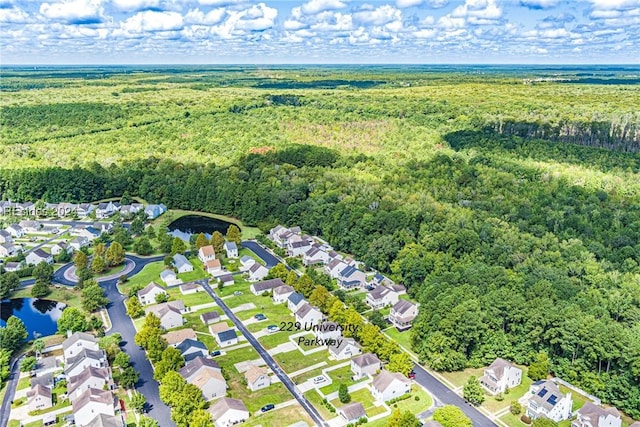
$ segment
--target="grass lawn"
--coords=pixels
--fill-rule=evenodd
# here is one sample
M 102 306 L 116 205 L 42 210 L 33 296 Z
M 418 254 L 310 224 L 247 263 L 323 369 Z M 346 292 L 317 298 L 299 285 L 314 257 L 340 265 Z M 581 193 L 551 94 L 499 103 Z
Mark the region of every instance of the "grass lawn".
M 449 372 L 441 372 L 440 374 L 457 387 L 462 387 L 468 380 L 468 378 L 472 375 L 476 376 L 476 378 L 480 378 L 484 373 L 484 368 L 468 368 L 463 371 Z
M 74 288 L 63 286 L 57 287 L 53 286 L 50 287 L 51 293 L 44 297 L 45 299 L 63 302 L 69 306 L 80 308 L 81 306 L 81 302 L 80 291 Z M 31 298 L 31 290 L 32 286 L 21 288 L 11 294 L 10 298 Z
M 245 385 L 241 381 L 242 374 L 236 374 L 228 383 L 229 387 L 228 394 L 230 397 L 242 400 L 245 404 L 250 413 L 259 412 L 260 408 L 268 404 L 277 404 L 285 402 L 294 398 L 282 383 L 272 383 L 269 387 L 253 392 Z
M 31 387 L 30 386 L 30 378 L 29 376 L 25 376 L 27 377 L 20 378 L 18 382 L 16 390 L 20 390 Z
M 321 392 L 326 395 L 336 391 L 338 391 L 340 384 L 343 383 L 350 386 L 358 382 L 366 380 L 366 378 L 363 378 L 357 381 L 353 381 L 351 377 L 353 374 L 350 365 L 334 370 L 328 371 L 327 373 L 333 381 L 330 385 L 321 388 Z
M 214 358 L 228 374 L 232 377 L 239 374 L 234 365 L 240 362 L 259 359 L 260 357 L 253 347 L 248 346 L 226 352 L 226 353 Z
M 327 366 L 323 366 L 307 372 L 306 372 L 294 377 L 291 377 L 295 384 L 300 384 L 307 380 L 318 376 L 322 374 L 322 370 L 327 368 Z
M 213 302 L 213 298 L 206 292 L 202 291 L 190 294 L 184 295 L 181 293 L 179 287 L 175 287 L 166 290 L 171 300 L 175 301 L 182 300 L 186 307 L 190 307 L 194 306 Z
M 509 412 L 508 412 L 503 416 L 499 419 L 511 427 L 523 427 L 528 425 L 524 424 L 520 419 L 521 415 L 514 415 Z
M 384 332 L 391 340 L 396 342 L 408 350 L 412 350 L 410 334 L 411 329 L 401 332 L 398 331 L 394 326 L 385 330 Z
M 583 406 L 585 402 L 590 401 L 587 397 L 572 390 L 562 385 L 558 385 L 561 392 L 565 394 L 569 392 L 573 393 L 572 394 L 572 398 L 573 402 L 572 411 L 575 411 L 579 409 Z
M 243 426 L 256 426 L 260 425 L 265 426 L 291 425 L 298 421 L 305 421 L 309 425 L 313 425 L 314 423 L 302 407 L 298 405 L 290 406 L 276 410 L 273 410 L 266 413 L 257 412 L 251 416 L 251 418 L 246 422 L 241 425 Z
M 309 401 L 318 411 L 324 419 L 328 419 L 335 418 L 336 414 L 329 411 L 322 401 L 322 397 L 314 390 L 311 390 L 303 394 Z
M 192 272 L 181 273 L 177 274 L 177 277 L 182 280 L 186 283 L 192 281 L 206 278 L 210 275 L 205 271 L 204 271 L 202 262 L 196 257 L 198 256 L 193 256 L 188 259 L 192 264 L 194 268 Z
M 239 257 L 237 261 L 236 259 L 236 263 L 239 263 L 239 258 L 241 258 L 244 256 L 249 256 L 262 265 L 265 265 L 265 262 L 252 251 L 251 250 L 247 248 L 241 247 L 238 251 L 238 255 Z
M 414 414 L 418 414 L 426 410 L 433 405 L 433 401 L 431 397 L 423 388 L 418 386 L 414 384 L 411 391 L 411 397 L 395 404 L 391 405 L 392 410 L 396 409 L 396 406 L 403 411 L 409 411 Z M 416 396 L 420 399 L 416 400 Z
M 273 357 L 288 374 L 321 362 L 328 362 L 329 365 L 338 363 L 335 361 L 328 361 L 328 352 L 322 351 L 305 356 L 297 350 L 278 354 Z
M 351 397 L 351 402 L 360 402 L 363 406 L 368 417 L 372 417 L 385 411 L 385 408 L 382 406 L 374 406 L 374 399 L 369 390 L 365 388 L 365 389 L 358 390 L 352 393 L 350 393 Z M 332 400 L 331 403 L 337 408 L 344 406 L 337 397 L 336 399 Z
M 527 376 L 523 375 L 522 382 L 520 385 L 510 390 L 509 393 L 504 395 L 504 400 L 500 402 L 493 396 L 485 393 L 485 400 L 481 406 L 493 413 L 509 407 L 512 401 L 517 400 L 528 392 L 529 388 L 533 381 Z M 525 373 L 526 371 L 523 366 L 519 366 Z
M 163 271 L 165 267 L 163 261 L 160 261 L 148 264 L 147 264 L 139 273 L 135 275 L 124 284 L 120 284 L 120 289 L 122 293 L 127 294 L 129 289 L 137 285 L 141 285 L 143 287 L 147 285 L 152 281 L 162 285 L 159 275 Z

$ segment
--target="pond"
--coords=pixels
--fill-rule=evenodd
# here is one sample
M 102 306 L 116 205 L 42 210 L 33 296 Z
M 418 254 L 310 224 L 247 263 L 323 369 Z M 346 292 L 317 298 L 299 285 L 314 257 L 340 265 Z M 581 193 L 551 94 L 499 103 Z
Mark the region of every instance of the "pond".
M 205 233 L 206 237 L 209 238 L 214 231 L 218 231 L 224 235 L 225 235 L 229 226 L 233 224 L 237 226 L 236 224 L 219 219 L 198 215 L 186 215 L 172 222 L 168 227 L 169 231 L 174 237 L 178 237 L 186 241 L 189 241 L 189 237 L 193 234 Z
M 57 321 L 66 305 L 57 301 L 53 301 L 44 299 L 24 298 L 19 298 L 15 299 L 3 300 L 0 304 L 0 326 L 6 326 L 6 322 L 10 316 L 14 315 L 22 320 L 28 332 L 28 340 L 33 339 L 37 336 L 45 336 L 55 334 L 57 330 Z

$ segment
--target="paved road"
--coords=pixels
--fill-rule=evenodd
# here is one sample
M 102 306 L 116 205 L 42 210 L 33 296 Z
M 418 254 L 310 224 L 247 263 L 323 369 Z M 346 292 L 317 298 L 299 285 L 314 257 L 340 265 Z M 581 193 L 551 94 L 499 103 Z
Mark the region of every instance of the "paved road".
M 415 381 L 425 388 L 438 400 L 443 404 L 448 405 L 453 405 L 459 407 L 472 421 L 474 427 L 497 427 L 497 425 L 474 407 L 466 402 L 463 398 L 458 395 L 426 371 L 424 368 L 415 363 L 414 367 L 415 377 Z
M 6 427 L 8 423 L 11 409 L 11 405 L 12 399 L 15 394 L 20 373 L 19 370 L 19 363 L 23 356 L 21 356 L 14 360 L 11 368 L 10 375 L 8 379 L 6 391 L 4 398 L 0 407 L 0 427 Z
M 318 426 L 323 426 L 327 425 L 324 420 L 317 411 L 311 404 L 297 389 L 294 383 L 262 346 L 235 315 L 226 305 L 222 299 L 212 290 L 208 284 L 208 280 L 201 281 L 204 288 L 212 297 L 216 303 L 242 333 L 248 341 L 255 349 L 294 397 L 311 417 Z
M 262 259 L 266 264 L 266 268 L 271 268 L 277 265 L 280 261 L 272 254 L 256 241 L 242 241 L 241 246 L 249 249 Z

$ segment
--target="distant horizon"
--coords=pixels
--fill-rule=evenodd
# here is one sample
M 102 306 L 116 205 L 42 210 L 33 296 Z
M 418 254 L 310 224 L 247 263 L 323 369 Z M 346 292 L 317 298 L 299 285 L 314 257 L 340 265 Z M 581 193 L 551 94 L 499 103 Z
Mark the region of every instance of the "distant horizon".
M 342 66 L 369 66 L 373 67 L 384 66 L 408 66 L 431 67 L 441 66 L 496 67 L 607 67 L 628 67 L 640 69 L 640 63 L 458 63 L 452 62 L 448 63 L 444 62 L 440 63 L 413 63 L 409 62 L 381 63 L 315 63 L 311 62 L 305 63 L 286 62 L 276 63 L 262 63 L 258 62 L 252 63 L 228 62 L 230 63 L 87 63 L 83 64 L 79 63 L 20 63 L 0 64 L 0 68 L 13 67 L 126 67 L 142 66 L 140 67 L 197 67 L 244 66 L 319 66 L 323 67 Z

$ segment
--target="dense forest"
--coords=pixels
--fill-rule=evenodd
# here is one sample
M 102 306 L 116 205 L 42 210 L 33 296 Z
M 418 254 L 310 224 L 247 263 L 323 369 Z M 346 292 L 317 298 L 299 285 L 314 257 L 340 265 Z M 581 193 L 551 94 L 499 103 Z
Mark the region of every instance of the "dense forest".
M 498 356 L 529 364 L 541 350 L 551 355 L 553 373 L 582 387 L 638 418 L 640 414 L 640 199 L 639 115 L 640 89 L 635 85 L 546 82 L 525 85 L 519 76 L 384 71 L 364 75 L 342 70 L 259 70 L 226 72 L 114 74 L 92 79 L 51 75 L 38 79 L 17 73 L 4 83 L 13 89 L 2 98 L 0 196 L 18 201 L 89 201 L 128 193 L 175 208 L 202 210 L 236 216 L 265 230 L 277 223 L 296 224 L 406 284 L 410 292 L 422 305 L 412 333 L 414 349 L 435 370 L 453 370 L 486 364 Z

